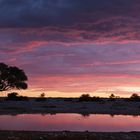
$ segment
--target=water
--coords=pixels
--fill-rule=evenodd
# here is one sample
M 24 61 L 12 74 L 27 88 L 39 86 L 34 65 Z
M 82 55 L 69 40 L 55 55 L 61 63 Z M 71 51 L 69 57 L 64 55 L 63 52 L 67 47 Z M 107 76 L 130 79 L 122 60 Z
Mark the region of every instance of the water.
M 83 116 L 79 114 L 60 114 L 52 115 L 48 114 L 44 115 L 38 114 L 21 114 L 23 115 L 18 115 L 14 116 L 10 115 L 0 115 L 0 130 L 17 130 L 36 131 L 65 131 L 63 130 L 72 131 L 85 131 L 104 132 L 117 132 L 121 131 L 125 132 L 134 131 L 140 131 L 140 117 L 129 116 L 121 115 L 112 116 L 108 115 L 96 115 L 92 114 L 88 116 Z

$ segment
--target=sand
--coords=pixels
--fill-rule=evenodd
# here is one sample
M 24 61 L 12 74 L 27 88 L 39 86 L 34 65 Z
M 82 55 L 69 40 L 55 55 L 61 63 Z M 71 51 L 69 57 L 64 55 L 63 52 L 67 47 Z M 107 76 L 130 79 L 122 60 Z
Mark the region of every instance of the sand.
M 48 113 L 52 114 L 59 113 L 71 113 L 90 114 L 102 114 L 121 115 L 140 115 L 140 102 L 131 101 L 131 102 L 124 101 L 123 99 L 118 99 L 115 101 L 108 101 L 108 99 L 103 99 L 103 101 L 99 102 L 91 101 L 93 102 L 79 102 L 78 99 L 74 99 L 58 98 L 49 98 L 45 101 L 36 101 L 35 98 L 30 98 L 29 101 L 6 101 L 2 98 L 0 98 L 0 114 L 16 114 L 31 113 L 29 114 L 36 113 L 43 113 L 47 114 Z

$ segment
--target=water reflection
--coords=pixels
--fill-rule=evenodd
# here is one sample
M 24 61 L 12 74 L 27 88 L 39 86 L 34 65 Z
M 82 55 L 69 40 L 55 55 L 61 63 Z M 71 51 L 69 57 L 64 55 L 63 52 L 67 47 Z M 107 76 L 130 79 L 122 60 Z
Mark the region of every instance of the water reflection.
M 81 113 L 81 116 L 85 117 L 89 117 L 91 115 L 88 113 Z
M 131 131 L 140 131 L 140 118 L 138 115 L 137 117 L 121 115 L 116 115 L 112 117 L 112 116 L 108 115 L 104 115 L 84 114 L 74 114 L 58 114 L 54 115 L 48 114 L 23 114 L 21 115 L 15 115 L 17 116 L 9 115 L 0 115 L 0 129 L 3 130 L 18 130 L 37 131 L 65 131 L 63 130 L 72 131 L 93 131 L 98 132 L 96 131 L 105 132 L 111 132 L 124 131 L 122 132 Z

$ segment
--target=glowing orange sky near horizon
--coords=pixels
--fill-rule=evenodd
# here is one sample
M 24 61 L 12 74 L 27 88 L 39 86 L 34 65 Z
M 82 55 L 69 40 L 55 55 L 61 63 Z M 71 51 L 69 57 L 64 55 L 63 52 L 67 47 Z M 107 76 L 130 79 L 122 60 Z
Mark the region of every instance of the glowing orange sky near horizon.
M 32 78 L 32 80 L 29 80 L 29 87 L 27 90 L 23 90 L 15 91 L 19 93 L 20 95 L 32 97 L 39 97 L 41 93 L 45 93 L 46 97 L 78 97 L 82 95 L 83 94 L 89 94 L 92 96 L 109 97 L 112 93 L 116 95 L 116 96 L 125 97 L 130 97 L 132 93 L 139 93 L 140 91 L 140 79 L 139 77 L 124 75 L 119 75 L 115 77 L 113 76 L 104 76 L 87 75 L 80 77 L 82 76 L 69 77 L 67 76 L 63 77 L 51 76 L 41 77 L 37 78 L 37 77 Z M 12 91 L 6 91 L 1 94 L 1 96 L 6 96 L 6 94 Z M 129 78 L 129 83 L 128 81 Z M 39 80 L 39 84 L 38 82 Z

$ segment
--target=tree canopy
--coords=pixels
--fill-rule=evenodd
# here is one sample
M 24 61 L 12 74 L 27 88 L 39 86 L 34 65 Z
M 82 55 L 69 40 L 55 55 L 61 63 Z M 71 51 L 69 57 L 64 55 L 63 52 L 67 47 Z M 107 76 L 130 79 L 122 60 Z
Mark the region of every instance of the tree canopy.
M 0 91 L 6 91 L 12 89 L 27 89 L 28 86 L 26 82 L 28 79 L 25 73 L 22 69 L 20 69 L 17 67 L 13 66 L 9 66 L 3 63 L 0 63 Z

